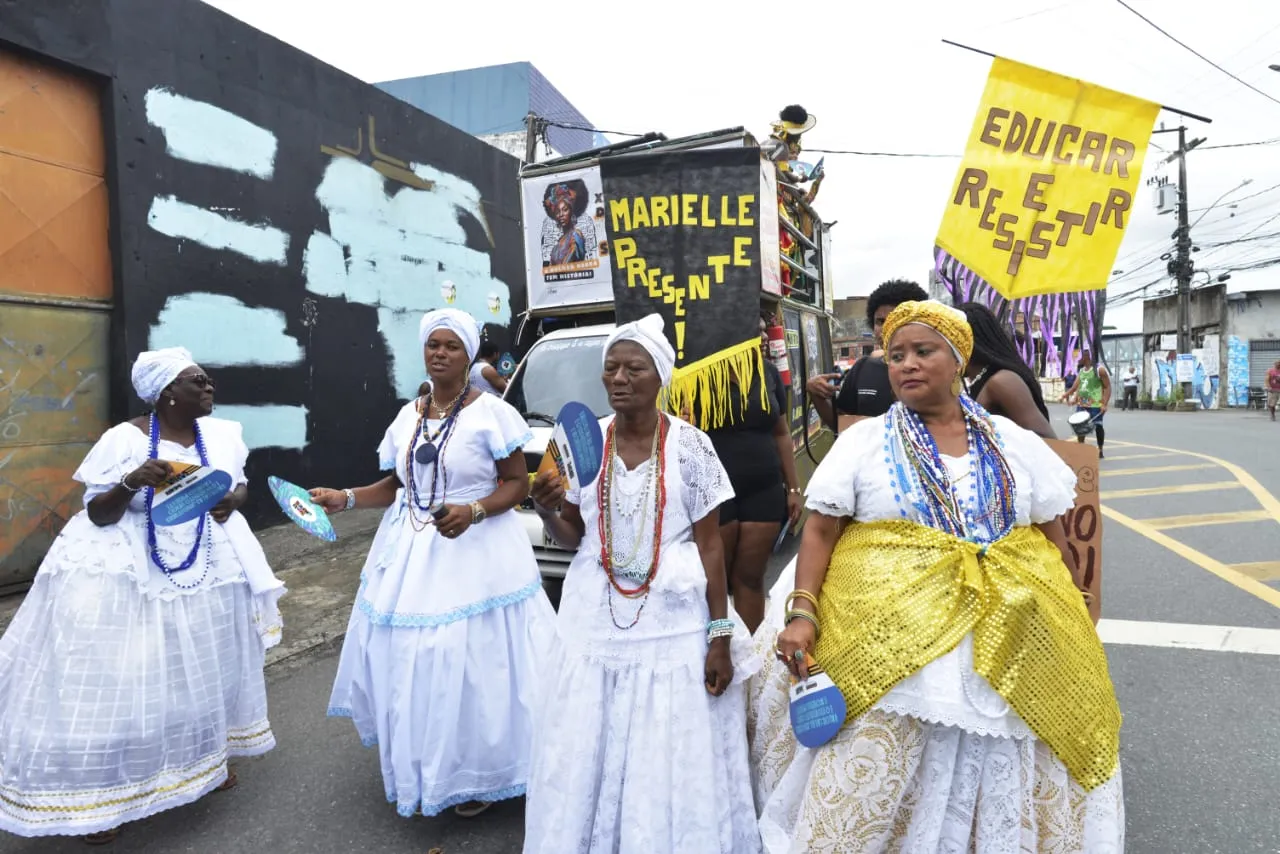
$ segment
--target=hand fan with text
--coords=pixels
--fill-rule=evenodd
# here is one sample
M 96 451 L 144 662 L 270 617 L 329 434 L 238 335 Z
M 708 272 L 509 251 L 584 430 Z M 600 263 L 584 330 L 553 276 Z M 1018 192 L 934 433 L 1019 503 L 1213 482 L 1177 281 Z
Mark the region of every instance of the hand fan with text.
M 603 437 L 597 418 L 589 408 L 578 402 L 569 402 L 562 407 L 538 470 L 539 474 L 548 471 L 558 471 L 565 491 L 575 491 L 592 482 L 600 470 L 603 452 Z
M 805 747 L 813 748 L 821 746 L 834 738 L 844 724 L 847 714 L 845 699 L 839 689 L 812 656 L 808 656 L 808 677 L 791 686 L 790 720 L 798 742 Z
M 160 486 L 156 487 L 151 507 L 151 518 L 157 526 L 173 526 L 194 520 L 210 510 L 220 502 L 232 488 L 232 478 L 230 474 L 210 467 L 178 462 L 164 461 L 170 468 L 170 475 Z

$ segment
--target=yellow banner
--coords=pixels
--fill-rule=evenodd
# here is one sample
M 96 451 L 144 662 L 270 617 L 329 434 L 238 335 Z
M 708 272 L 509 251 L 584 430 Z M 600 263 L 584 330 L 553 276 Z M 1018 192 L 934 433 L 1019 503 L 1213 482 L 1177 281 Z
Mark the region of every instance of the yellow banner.
M 1092 290 L 1105 287 L 1132 214 L 1150 134 L 1161 105 L 999 57 L 994 62 L 935 243 L 1010 299 L 1037 294 Z

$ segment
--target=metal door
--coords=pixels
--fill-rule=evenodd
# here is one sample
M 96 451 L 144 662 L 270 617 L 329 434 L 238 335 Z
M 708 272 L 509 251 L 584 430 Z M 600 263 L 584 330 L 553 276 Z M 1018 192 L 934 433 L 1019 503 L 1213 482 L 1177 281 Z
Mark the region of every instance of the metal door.
M 1266 388 L 1267 373 L 1280 359 L 1280 340 L 1271 339 L 1249 340 L 1249 387 Z
M 82 492 L 71 474 L 106 426 L 109 313 L 112 284 L 107 228 L 108 212 L 99 86 L 91 80 L 0 50 L 0 594 L 29 583 L 47 548 L 71 514 L 80 509 Z

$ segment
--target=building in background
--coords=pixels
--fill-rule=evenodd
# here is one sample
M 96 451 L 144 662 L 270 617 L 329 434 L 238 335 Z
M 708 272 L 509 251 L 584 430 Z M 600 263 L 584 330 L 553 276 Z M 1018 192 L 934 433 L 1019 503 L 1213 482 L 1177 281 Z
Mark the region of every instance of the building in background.
M 832 329 L 833 354 L 839 368 L 845 370 L 857 359 L 870 354 L 874 348 L 873 332 L 866 320 L 868 296 L 837 298 L 833 303 L 833 312 L 835 319 Z
M 1189 364 L 1193 395 L 1203 408 L 1261 406 L 1267 370 L 1280 360 L 1280 291 L 1230 291 L 1227 283 L 1192 289 L 1190 305 L 1191 349 Z M 1185 381 L 1177 378 L 1177 344 L 1178 302 L 1176 293 L 1145 300 L 1143 307 L 1144 389 L 1155 399 L 1172 396 L 1175 385 Z
M 609 143 L 577 108 L 528 61 L 504 64 L 375 83 L 378 88 L 522 160 L 526 151 L 526 117 L 530 114 L 555 123 L 547 127 L 545 143 L 540 142 L 534 159 L 539 162 L 581 152 Z

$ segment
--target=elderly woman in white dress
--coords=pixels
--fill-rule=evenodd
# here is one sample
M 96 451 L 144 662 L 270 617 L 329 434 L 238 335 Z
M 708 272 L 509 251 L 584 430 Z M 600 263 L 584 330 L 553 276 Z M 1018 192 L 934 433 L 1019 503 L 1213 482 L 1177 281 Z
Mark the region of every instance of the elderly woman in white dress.
M 378 748 L 387 799 L 402 816 L 435 815 L 452 806 L 464 817 L 477 815 L 493 803 L 523 795 L 527 782 L 537 668 L 554 632 L 554 613 L 541 587 L 539 572 L 526 531 L 512 510 L 528 495 L 529 479 L 522 448 L 533 437 L 525 421 L 512 406 L 469 385 L 468 373 L 479 344 L 479 328 L 468 314 L 449 308 L 424 315 L 419 331 L 432 390 L 404 406 L 388 428 L 377 453 L 387 476 L 368 486 L 344 490 L 314 489 L 311 496 L 330 513 L 352 508 L 388 507 L 364 567 L 329 704 L 329 715 L 351 717 L 362 743 Z
M 1074 502 L 1074 475 L 1040 438 L 1003 417 L 991 416 L 963 393 L 961 381 L 974 341 L 964 313 L 931 301 L 903 303 L 890 314 L 883 328 L 891 383 L 898 401 L 887 413 L 843 433 L 808 485 L 810 513 L 795 570 L 778 581 L 772 610 L 756 636 L 758 650 L 773 655 L 751 687 L 752 767 L 763 840 L 767 854 L 902 852 L 1030 852 L 1114 854 L 1123 850 L 1124 818 L 1118 753 L 1120 716 L 1102 647 L 1077 584 L 1061 518 Z M 799 746 L 788 718 L 789 685 L 816 661 L 841 691 L 849 709 L 844 725 L 829 742 L 809 748 Z
M 533 768 L 526 811 L 525 854 L 749 854 L 760 850 L 748 772 L 743 682 L 759 667 L 746 632 L 729 609 L 718 506 L 734 494 L 709 438 L 698 429 L 657 409 L 659 390 L 669 382 L 676 358 L 658 315 L 618 328 L 605 344 L 603 380 L 615 415 L 607 424 L 603 468 L 594 482 L 567 496 L 554 475 L 539 475 L 533 493 L 547 529 L 561 545 L 578 550 L 566 576 L 558 619 L 559 650 L 550 658 L 538 713 Z
M 182 348 L 141 353 L 132 370 L 133 387 L 154 412 L 110 428 L 94 446 L 73 476 L 85 486 L 85 509 L 71 518 L 51 547 L 24 602 L 0 642 L 0 829 L 23 836 L 87 834 L 89 843 L 110 843 L 120 825 L 194 801 L 212 790 L 230 788 L 236 780 L 227 763 L 230 757 L 259 755 L 273 748 L 263 671 L 265 650 L 279 641 L 281 628 L 277 604 L 284 587 L 272 574 L 259 543 L 238 510 L 246 498 L 244 467 L 248 454 L 238 423 L 211 417 L 214 383 Z M 170 462 L 210 466 L 232 475 L 232 492 L 198 520 L 173 526 L 156 525 L 152 515 L 154 491 L 171 473 Z

